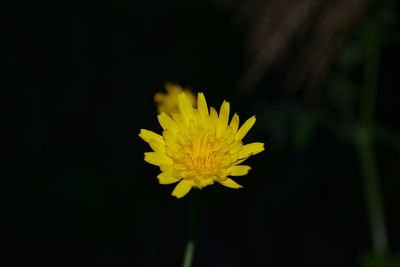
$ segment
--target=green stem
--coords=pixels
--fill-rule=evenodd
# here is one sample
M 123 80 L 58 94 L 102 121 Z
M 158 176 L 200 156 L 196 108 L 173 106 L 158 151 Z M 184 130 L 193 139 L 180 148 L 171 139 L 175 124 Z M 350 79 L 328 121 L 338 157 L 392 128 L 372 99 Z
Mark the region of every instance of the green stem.
M 366 59 L 364 67 L 364 80 L 363 93 L 360 108 L 360 113 L 362 128 L 359 133 L 357 145 L 359 159 L 364 186 L 372 239 L 373 248 L 375 253 L 382 254 L 387 252 L 388 248 L 383 206 L 376 159 L 371 138 L 374 121 L 375 100 L 378 84 L 379 60 L 380 49 L 379 46 L 379 31 L 377 23 L 371 22 L 364 34 L 364 43 L 366 50 Z
M 373 249 L 375 253 L 382 254 L 386 253 L 388 249 L 383 205 L 380 191 L 379 176 L 378 178 L 376 159 L 375 159 L 373 147 L 367 136 L 364 136 L 363 141 L 358 142 L 358 151 L 362 174 L 367 205 Z
M 191 267 L 194 253 L 195 243 L 196 238 L 197 220 L 197 200 L 195 196 L 190 196 L 187 201 L 187 220 L 188 230 L 189 240 L 186 246 L 186 248 L 183 260 L 183 267 Z
M 194 248 L 195 246 L 194 241 L 188 241 L 185 252 L 183 263 L 182 267 L 191 267 L 192 265 L 192 261 L 194 252 Z

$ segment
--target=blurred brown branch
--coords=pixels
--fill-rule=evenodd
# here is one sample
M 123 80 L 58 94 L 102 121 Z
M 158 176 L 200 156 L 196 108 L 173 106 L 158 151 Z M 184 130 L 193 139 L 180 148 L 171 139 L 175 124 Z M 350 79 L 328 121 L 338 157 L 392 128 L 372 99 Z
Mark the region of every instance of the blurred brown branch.
M 338 0 L 334 1 L 300 0 L 296 1 L 290 0 L 275 1 L 271 0 L 250 0 L 246 1 L 234 0 L 226 0 L 219 4 L 234 6 L 237 22 L 241 25 L 246 25 L 244 29 L 246 38 L 245 43 L 246 50 L 245 55 L 248 66 L 241 77 L 238 84 L 238 92 L 242 94 L 250 94 L 255 88 L 268 70 L 277 66 L 283 67 L 287 73 L 283 85 L 286 93 L 295 94 L 303 87 L 307 89 L 304 93 L 307 98 L 319 98 L 321 86 L 331 66 L 349 34 L 367 6 L 367 0 Z

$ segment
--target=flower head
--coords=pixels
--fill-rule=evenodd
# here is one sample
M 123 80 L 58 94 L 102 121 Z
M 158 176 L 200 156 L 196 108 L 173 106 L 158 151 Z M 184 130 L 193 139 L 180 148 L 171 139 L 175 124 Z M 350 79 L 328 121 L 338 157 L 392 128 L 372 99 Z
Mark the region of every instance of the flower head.
M 171 83 L 165 83 L 165 86 L 167 93 L 160 92 L 156 93 L 154 97 L 154 101 L 156 102 L 158 109 L 158 113 L 164 112 L 168 114 L 171 114 L 179 111 L 178 104 L 178 95 L 183 92 L 186 94 L 192 106 L 195 106 L 196 100 L 195 96 L 193 94 L 190 90 L 186 88 L 182 88 L 180 85 Z
M 264 150 L 264 144 L 257 142 L 243 145 L 242 139 L 256 122 L 255 116 L 249 118 L 239 129 L 239 116 L 235 113 L 229 123 L 230 104 L 224 100 L 221 106 L 219 114 L 213 107 L 208 108 L 204 95 L 199 92 L 197 100 L 197 108 L 193 108 L 187 95 L 181 93 L 178 97 L 179 112 L 170 116 L 165 113 L 158 114 L 158 120 L 163 130 L 162 135 L 141 128 L 139 136 L 150 145 L 154 152 L 146 152 L 144 160 L 149 163 L 160 167 L 161 172 L 157 177 L 160 184 L 170 184 L 179 182 L 171 194 L 179 199 L 187 194 L 192 187 L 200 189 L 216 182 L 231 188 L 242 188 L 228 176 L 242 176 L 247 174 L 251 167 L 246 165 L 240 165 L 247 158 Z

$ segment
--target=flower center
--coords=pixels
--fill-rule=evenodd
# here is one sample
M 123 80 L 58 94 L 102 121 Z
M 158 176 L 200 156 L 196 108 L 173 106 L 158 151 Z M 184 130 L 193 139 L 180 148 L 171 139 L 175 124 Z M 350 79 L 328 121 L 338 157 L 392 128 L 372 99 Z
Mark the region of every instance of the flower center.
M 215 130 L 211 128 L 207 129 L 197 126 L 188 129 L 188 133 L 177 136 L 176 140 L 177 150 L 173 153 L 168 153 L 168 143 L 167 146 L 167 154 L 174 160 L 175 166 L 174 170 L 179 177 L 182 178 L 194 181 L 196 187 L 200 188 L 214 183 L 214 182 L 222 177 L 226 177 L 228 169 L 232 164 L 234 160 L 229 153 L 229 141 L 233 138 L 216 138 Z

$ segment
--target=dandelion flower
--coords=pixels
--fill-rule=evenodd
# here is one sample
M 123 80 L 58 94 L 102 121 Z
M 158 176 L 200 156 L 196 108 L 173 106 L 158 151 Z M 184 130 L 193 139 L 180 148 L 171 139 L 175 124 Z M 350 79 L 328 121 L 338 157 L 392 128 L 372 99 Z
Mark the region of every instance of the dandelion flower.
M 156 93 L 154 97 L 154 101 L 156 102 L 158 109 L 158 113 L 165 112 L 163 113 L 171 114 L 177 112 L 179 112 L 178 103 L 178 97 L 180 93 L 184 92 L 187 96 L 192 106 L 195 106 L 196 100 L 195 96 L 194 95 L 190 90 L 186 88 L 182 88 L 180 85 L 171 83 L 166 83 L 165 86 L 167 93 L 160 92 Z
M 144 160 L 149 163 L 160 167 L 161 172 L 157 177 L 160 184 L 169 184 L 178 183 L 171 194 L 180 199 L 193 188 L 201 189 L 216 182 L 230 188 L 236 189 L 243 187 L 230 178 L 230 176 L 242 176 L 248 173 L 252 167 L 240 164 L 248 158 L 264 150 L 264 144 L 259 142 L 243 145 L 242 139 L 252 127 L 256 121 L 255 116 L 251 117 L 239 128 L 239 116 L 235 113 L 229 123 L 230 104 L 224 100 L 221 106 L 219 114 L 213 107 L 208 108 L 204 95 L 199 93 L 197 99 L 197 108 L 193 107 L 187 95 L 181 92 L 178 97 L 179 112 L 170 116 L 163 112 L 158 116 L 158 120 L 163 130 L 162 135 L 144 129 L 140 130 L 139 136 L 150 145 L 154 152 L 146 152 Z

